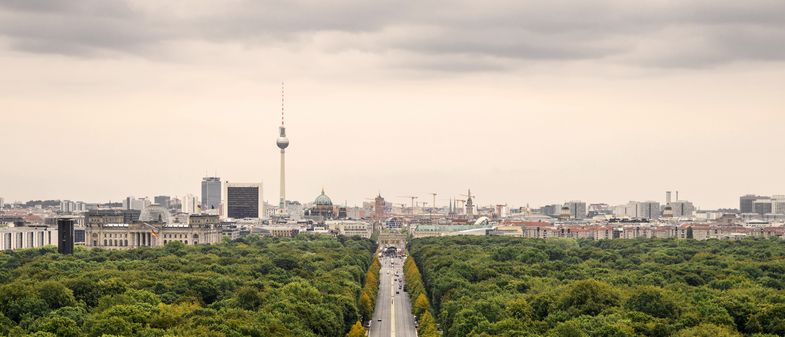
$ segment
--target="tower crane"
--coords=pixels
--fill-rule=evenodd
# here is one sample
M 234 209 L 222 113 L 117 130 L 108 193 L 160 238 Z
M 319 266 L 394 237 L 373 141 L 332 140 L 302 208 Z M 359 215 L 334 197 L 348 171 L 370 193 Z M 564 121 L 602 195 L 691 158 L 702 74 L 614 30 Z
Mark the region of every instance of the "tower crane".
M 419 198 L 416 196 L 399 196 L 399 198 L 409 198 L 411 199 L 411 203 L 412 211 L 412 213 L 415 207 L 415 200 Z
M 476 196 L 477 195 L 472 195 L 470 190 L 469 189 L 468 194 L 460 194 L 460 196 L 462 196 L 466 197 L 470 199 L 474 199 Z

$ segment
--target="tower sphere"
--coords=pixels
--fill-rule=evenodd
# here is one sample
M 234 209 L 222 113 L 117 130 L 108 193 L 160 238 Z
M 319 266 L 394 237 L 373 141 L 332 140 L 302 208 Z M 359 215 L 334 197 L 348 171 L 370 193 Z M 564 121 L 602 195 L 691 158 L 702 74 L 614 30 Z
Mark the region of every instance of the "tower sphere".
M 280 129 L 280 134 L 276 142 L 277 146 L 282 150 L 286 149 L 289 145 L 289 141 L 286 135 L 284 126 L 282 126 L 278 129 Z
M 289 144 L 289 142 L 288 138 L 284 137 L 278 137 L 276 142 L 278 147 L 283 150 L 287 148 Z

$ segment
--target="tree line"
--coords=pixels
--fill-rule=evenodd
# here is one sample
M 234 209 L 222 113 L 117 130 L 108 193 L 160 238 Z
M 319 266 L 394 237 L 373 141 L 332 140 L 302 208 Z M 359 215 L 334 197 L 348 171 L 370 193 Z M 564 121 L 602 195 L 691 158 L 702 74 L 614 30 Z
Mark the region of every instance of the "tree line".
M 415 313 L 431 306 L 446 337 L 478 336 L 648 336 L 652 337 L 687 336 L 785 336 L 785 244 L 780 240 L 752 239 L 739 241 L 654 239 L 616 240 L 526 239 L 520 238 L 463 236 L 414 239 L 410 244 L 411 261 L 407 261 L 407 284 L 412 294 L 423 294 L 428 301 L 415 300 Z
M 336 238 L 302 235 L 289 239 L 250 237 L 224 244 L 208 246 L 186 246 L 176 241 L 161 248 L 145 248 L 130 250 L 77 249 L 73 256 L 58 255 L 53 248 L 0 252 L 0 336 L 68 337 L 133 336 L 149 337 L 179 336 L 237 337 L 244 336 L 345 336 L 352 326 L 363 318 L 358 303 L 363 289 L 374 282 L 366 271 L 373 271 L 375 245 L 368 239 L 340 237 Z
M 373 260 L 365 276 L 364 285 L 360 293 L 359 302 L 358 304 L 361 320 L 358 320 L 347 335 L 349 337 L 362 337 L 366 335 L 366 330 L 361 322 L 367 321 L 372 318 L 380 285 L 380 276 L 381 264 L 378 256 L 374 254 Z
M 440 336 L 438 330 L 436 322 L 432 313 L 432 309 L 426 293 L 424 284 L 420 273 L 417 266 L 411 256 L 407 256 L 404 265 L 404 272 L 405 286 L 406 290 L 414 300 L 412 303 L 412 312 L 418 320 L 417 332 L 419 337 L 436 337 Z

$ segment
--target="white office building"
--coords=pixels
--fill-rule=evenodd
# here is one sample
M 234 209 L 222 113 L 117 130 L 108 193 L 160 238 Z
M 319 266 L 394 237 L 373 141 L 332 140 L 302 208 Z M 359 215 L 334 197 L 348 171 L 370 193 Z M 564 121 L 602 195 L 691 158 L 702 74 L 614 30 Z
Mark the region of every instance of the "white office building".
M 43 225 L 37 225 L 15 226 L 11 224 L 5 225 L 0 224 L 0 250 L 11 250 L 33 248 L 37 248 L 51 245 L 57 247 L 58 240 L 57 237 L 58 233 L 57 228 Z

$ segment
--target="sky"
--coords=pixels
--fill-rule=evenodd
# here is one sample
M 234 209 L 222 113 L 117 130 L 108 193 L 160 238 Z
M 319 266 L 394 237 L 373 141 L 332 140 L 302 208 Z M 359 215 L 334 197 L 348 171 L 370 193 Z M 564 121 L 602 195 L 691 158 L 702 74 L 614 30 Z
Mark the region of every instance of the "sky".
M 277 202 L 279 154 L 275 145 L 281 110 L 281 81 L 285 82 L 286 127 L 291 144 L 287 152 L 287 199 L 310 201 L 324 188 L 336 203 L 358 205 L 380 193 L 389 201 L 409 204 L 408 194 L 430 203 L 434 192 L 439 206 L 471 189 L 478 204 L 538 205 L 576 200 L 617 204 L 633 200 L 664 200 L 665 190 L 675 190 L 702 209 L 737 207 L 740 194 L 785 194 L 785 42 L 785 2 L 778 0 L 657 0 L 642 2 L 621 0 L 555 1 L 368 1 L 334 0 L 257 1 L 245 0 L 209 1 L 0 0 L 0 175 L 0 197 L 10 200 L 67 199 L 92 202 L 117 201 L 126 196 L 198 195 L 202 176 L 215 174 L 230 182 L 264 182 L 266 200 Z

